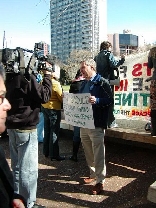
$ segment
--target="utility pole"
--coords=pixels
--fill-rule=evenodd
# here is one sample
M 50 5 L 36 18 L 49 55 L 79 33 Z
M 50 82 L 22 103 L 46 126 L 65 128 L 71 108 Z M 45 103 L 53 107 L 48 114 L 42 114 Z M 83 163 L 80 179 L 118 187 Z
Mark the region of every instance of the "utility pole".
M 5 37 L 5 32 L 4 30 L 3 39 L 3 49 L 4 49 Z

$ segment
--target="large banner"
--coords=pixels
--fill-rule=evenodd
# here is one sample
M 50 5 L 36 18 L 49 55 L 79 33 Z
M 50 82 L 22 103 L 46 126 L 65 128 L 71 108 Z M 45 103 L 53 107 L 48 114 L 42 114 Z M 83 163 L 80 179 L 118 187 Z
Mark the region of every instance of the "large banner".
M 115 86 L 115 94 L 114 98 L 115 108 L 114 113 L 116 118 L 119 119 L 144 120 L 148 120 L 148 119 L 150 115 L 150 91 L 149 93 L 150 87 L 150 82 L 146 82 L 146 79 L 152 76 L 153 71 L 148 68 L 147 65 L 147 59 L 148 53 L 144 53 L 142 54 L 138 54 L 131 57 L 127 57 L 126 60 L 123 65 L 119 67 L 120 75 L 120 86 Z
M 66 123 L 67 123 L 74 126 L 82 127 L 90 129 L 95 129 L 93 117 L 93 113 L 91 104 L 87 101 L 89 101 L 90 94 L 88 93 L 79 94 L 75 94 L 64 92 L 63 105 L 65 119 Z

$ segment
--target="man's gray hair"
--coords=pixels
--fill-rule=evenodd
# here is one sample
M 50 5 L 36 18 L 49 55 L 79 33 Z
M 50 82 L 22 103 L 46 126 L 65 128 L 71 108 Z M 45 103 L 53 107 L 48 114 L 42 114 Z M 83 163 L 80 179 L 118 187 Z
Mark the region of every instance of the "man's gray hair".
M 0 62 L 0 75 L 3 79 L 5 82 L 6 76 L 5 71 L 3 66 Z
M 87 58 L 89 59 L 86 59 L 82 61 L 81 60 L 81 64 L 83 62 L 85 62 L 86 65 L 91 66 L 93 66 L 91 67 L 95 70 L 93 71 L 96 71 L 96 62 L 91 58 Z

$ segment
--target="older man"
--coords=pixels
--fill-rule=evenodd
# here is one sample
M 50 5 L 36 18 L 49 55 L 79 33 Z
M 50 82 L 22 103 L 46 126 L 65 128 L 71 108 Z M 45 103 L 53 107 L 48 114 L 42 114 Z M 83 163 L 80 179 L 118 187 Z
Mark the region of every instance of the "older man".
M 90 176 L 84 179 L 84 183 L 89 184 L 96 180 L 96 182 L 92 189 L 92 194 L 96 195 L 100 193 L 103 189 L 106 175 L 105 156 L 104 135 L 104 131 L 107 127 L 108 112 L 109 106 L 113 101 L 113 97 L 111 88 L 107 80 L 106 80 L 96 73 L 96 64 L 93 59 L 89 59 L 81 62 L 80 69 L 83 75 L 86 79 L 81 88 L 80 93 L 90 93 L 89 102 L 92 104 L 93 114 L 95 129 L 81 128 L 80 135 L 85 154 L 86 160 L 88 164 L 90 171 Z

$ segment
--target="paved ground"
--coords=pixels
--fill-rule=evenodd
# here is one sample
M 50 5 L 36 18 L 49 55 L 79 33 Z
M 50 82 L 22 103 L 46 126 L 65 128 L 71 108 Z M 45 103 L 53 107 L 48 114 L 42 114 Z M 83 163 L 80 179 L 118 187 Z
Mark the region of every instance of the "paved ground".
M 37 198 L 37 202 L 49 208 L 63 207 L 64 208 L 96 208 L 94 207 L 103 208 L 152 208 L 156 207 L 156 204 L 152 203 L 147 200 L 147 194 L 149 186 L 156 180 L 156 151 L 154 150 L 142 148 L 121 144 L 114 143 L 107 141 L 105 142 L 106 146 L 106 156 L 107 174 L 104 191 L 98 196 L 94 196 L 90 195 L 90 185 L 80 185 L 79 183 L 81 178 L 88 176 L 88 171 L 82 147 L 81 148 L 79 154 L 79 162 L 76 163 L 69 160 L 68 159 L 71 154 L 72 144 L 72 135 L 62 133 L 60 140 L 60 149 L 61 155 L 66 155 L 66 160 L 61 162 L 55 161 L 51 161 L 42 155 L 42 144 L 39 144 L 39 174 Z M 0 144 L 4 147 L 9 164 L 10 162 L 9 155 L 8 138 L 0 140 Z

